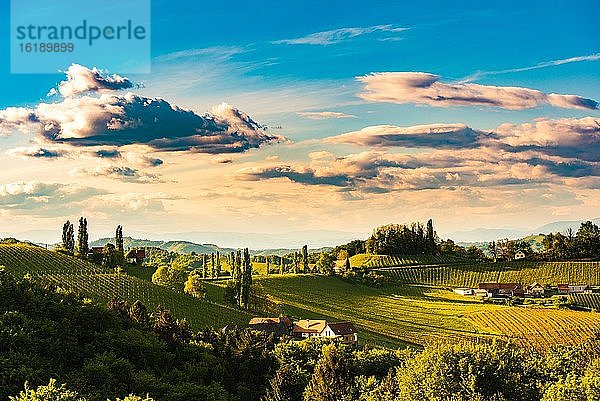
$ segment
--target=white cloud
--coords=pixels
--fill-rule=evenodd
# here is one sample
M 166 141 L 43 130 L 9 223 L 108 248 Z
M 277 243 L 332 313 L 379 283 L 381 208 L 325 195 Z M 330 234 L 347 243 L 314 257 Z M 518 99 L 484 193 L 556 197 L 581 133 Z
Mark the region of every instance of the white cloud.
M 297 114 L 305 118 L 315 120 L 333 119 L 348 118 L 356 118 L 356 116 L 354 115 L 339 112 L 327 111 L 322 111 L 318 112 L 298 112 Z
M 313 33 L 309 34 L 305 36 L 291 39 L 286 39 L 274 41 L 271 43 L 278 44 L 305 45 L 329 45 L 338 43 L 352 38 L 378 32 L 397 33 L 410 29 L 387 24 L 389 25 L 378 25 L 366 27 L 347 27 Z

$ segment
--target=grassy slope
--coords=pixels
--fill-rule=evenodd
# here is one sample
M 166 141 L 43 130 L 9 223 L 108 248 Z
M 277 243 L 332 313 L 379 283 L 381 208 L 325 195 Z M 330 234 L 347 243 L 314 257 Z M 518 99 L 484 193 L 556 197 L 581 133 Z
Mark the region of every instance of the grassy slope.
M 0 265 L 4 265 L 7 271 L 20 276 L 29 273 L 47 282 L 51 282 L 63 288 L 81 293 L 100 302 L 106 302 L 113 298 L 121 298 L 131 302 L 140 299 L 150 310 L 161 304 L 171 310 L 174 315 L 179 318 L 186 318 L 195 329 L 213 325 L 217 327 L 232 323 L 237 324 L 246 324 L 251 316 L 246 312 L 191 297 L 182 293 L 158 286 L 142 279 L 125 274 L 116 274 L 110 270 L 104 269 L 94 264 L 41 248 L 23 245 L 0 245 Z M 143 275 L 148 275 L 146 271 L 142 270 Z
M 442 256 L 432 255 L 403 255 L 395 256 L 371 254 L 358 254 L 350 257 L 350 263 L 352 267 L 367 268 L 398 266 L 404 266 L 428 264 L 443 264 L 464 262 L 463 258 L 447 255 Z
M 471 312 L 496 309 L 501 307 L 485 305 L 476 300 L 462 297 L 447 291 L 421 287 L 401 286 L 376 289 L 365 286 L 352 284 L 335 277 L 309 275 L 305 276 L 273 276 L 256 280 L 273 299 L 281 303 L 285 312 L 295 317 L 310 318 L 324 318 L 334 320 L 350 320 L 358 327 L 362 342 L 398 346 L 410 343 L 424 344 L 438 337 L 474 336 L 478 331 L 464 315 Z

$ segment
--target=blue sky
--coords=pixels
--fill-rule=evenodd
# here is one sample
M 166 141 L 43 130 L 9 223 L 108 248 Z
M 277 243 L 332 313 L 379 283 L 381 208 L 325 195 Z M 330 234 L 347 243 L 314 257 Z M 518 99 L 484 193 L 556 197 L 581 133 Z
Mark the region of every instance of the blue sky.
M 122 74 L 118 65 L 87 65 L 125 76 L 136 85 L 124 88 L 149 99 L 160 98 L 201 115 L 224 101 L 267 127 L 267 135 L 238 153 L 159 147 L 145 140 L 125 142 L 106 137 L 92 146 L 150 155 L 165 162 L 147 171 L 130 159 L 77 161 L 75 157 L 28 158 L 11 149 L 50 144 L 33 134 L 6 133 L 0 140 L 0 161 L 17 165 L 0 181 L 0 186 L 31 181 L 98 189 L 94 199 L 140 197 L 170 219 L 158 219 L 155 226 L 140 227 L 139 231 L 190 232 L 198 229 L 182 218 L 182 211 L 203 204 L 207 215 L 199 214 L 208 231 L 237 231 L 242 220 L 264 231 L 280 230 L 292 223 L 296 229 L 319 229 L 323 223 L 334 230 L 367 232 L 376 224 L 434 217 L 445 233 L 483 226 L 526 227 L 563 219 L 595 218 L 600 161 L 592 156 L 576 158 L 577 146 L 593 150 L 599 146 L 593 126 L 600 113 L 594 102 L 600 100 L 600 48 L 597 35 L 598 2 L 434 1 L 317 2 L 233 1 L 180 2 L 152 0 L 151 74 Z M 60 113 L 76 104 L 72 99 L 46 98 L 48 91 L 66 78 L 63 74 L 11 74 L 8 59 L 0 64 L 0 109 L 61 103 Z M 48 229 L 73 212 L 103 217 L 102 231 L 119 219 L 78 200 L 62 212 L 49 207 L 34 211 L 5 201 L 13 211 L 0 215 L 0 231 L 21 218 Z M 294 194 L 314 194 L 313 212 L 293 210 Z M 61 155 L 85 149 L 76 141 L 59 140 L 53 144 Z M 423 145 L 421 129 L 405 127 L 428 125 L 424 131 L 440 130 L 448 136 Z M 144 184 L 101 172 L 132 168 Z M 0 29 L 8 33 L 10 25 L 9 1 L 2 1 Z M 456 171 L 436 161 L 453 153 L 462 155 Z M 128 212 L 132 226 L 146 220 L 150 208 Z M 425 199 L 446 199 L 453 211 L 449 214 L 441 204 L 431 204 L 427 211 L 419 207 Z M 28 170 L 35 163 L 35 172 L 50 166 L 66 173 L 59 179 Z M 354 224 L 343 223 L 333 209 L 362 215 Z M 9 34 L 0 36 L 0 51 L 9 54 Z M 499 157 L 488 166 L 481 165 L 487 151 Z M 462 100 L 481 89 L 483 98 Z M 489 131 L 497 131 L 502 139 L 488 137 Z M 464 216 L 477 216 L 464 227 Z M 536 104 L 516 104 L 526 97 Z M 437 92 L 434 101 L 423 88 Z M 401 75 L 371 75 L 385 71 Z M 197 187 L 207 185 L 210 196 Z M 396 134 L 392 142 L 381 137 Z M 432 85 L 428 73 L 438 77 Z

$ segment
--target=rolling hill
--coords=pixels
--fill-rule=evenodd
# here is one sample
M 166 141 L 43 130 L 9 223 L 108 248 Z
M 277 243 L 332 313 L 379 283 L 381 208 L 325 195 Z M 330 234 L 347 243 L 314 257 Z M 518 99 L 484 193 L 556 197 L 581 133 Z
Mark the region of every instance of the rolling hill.
M 174 291 L 130 275 L 113 271 L 83 260 L 35 246 L 22 244 L 0 245 L 0 266 L 4 266 L 8 273 L 21 277 L 28 274 L 41 281 L 69 291 L 76 292 L 103 304 L 115 298 L 123 299 L 131 303 L 140 300 L 150 311 L 160 304 L 170 310 L 176 318 L 186 318 L 195 330 L 208 326 L 221 327 L 232 324 L 247 324 L 250 313 L 211 301 L 194 298 L 181 292 Z

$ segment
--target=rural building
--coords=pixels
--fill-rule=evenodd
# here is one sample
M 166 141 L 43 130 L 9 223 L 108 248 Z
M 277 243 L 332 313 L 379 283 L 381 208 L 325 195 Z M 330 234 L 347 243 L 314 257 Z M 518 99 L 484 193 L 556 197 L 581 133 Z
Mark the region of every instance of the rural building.
M 312 337 L 319 336 L 320 334 L 327 325 L 327 322 L 324 320 L 319 320 L 303 319 L 295 322 L 292 331 L 292 335 L 296 338 L 302 339 Z
M 320 337 L 326 337 L 339 339 L 342 343 L 349 344 L 355 344 L 358 340 L 357 335 L 357 331 L 353 324 L 349 322 L 338 322 L 336 323 L 328 323 L 325 327 L 320 334 Z
M 557 287 L 558 293 L 561 294 L 568 294 L 569 292 L 569 284 L 558 284 Z
M 568 292 L 569 294 L 586 293 L 592 293 L 591 287 L 587 285 L 568 285 Z
M 478 289 L 485 290 L 493 296 L 493 297 L 498 296 L 502 297 L 511 296 L 524 296 L 524 291 L 520 283 L 479 283 Z
M 250 320 L 249 324 L 249 328 L 272 333 L 279 338 L 284 335 L 288 335 L 300 340 L 315 337 L 323 337 L 335 339 L 347 344 L 355 344 L 358 340 L 358 333 L 352 322 L 328 322 L 324 320 L 303 319 L 293 322 L 286 316 L 281 316 L 277 318 L 267 317 L 255 317 Z
M 290 335 L 293 327 L 293 322 L 286 316 L 281 316 L 277 318 L 265 317 L 255 317 L 250 320 L 249 325 L 250 328 L 256 330 L 272 333 L 277 337 L 280 337 L 286 335 Z
M 514 258 L 516 260 L 524 259 L 528 256 L 527 255 L 524 251 L 520 250 L 516 252 Z
M 539 283 L 535 282 L 534 283 L 527 287 L 527 294 L 533 296 L 537 297 L 539 296 L 543 296 L 545 292 L 544 286 Z
M 473 291 L 473 295 L 479 297 L 483 297 L 488 298 L 492 296 L 493 295 L 486 290 L 484 289 L 474 289 Z
M 131 264 L 135 264 L 139 265 L 142 264 L 145 258 L 145 249 L 131 249 L 126 253 L 125 257 L 127 262 Z
M 473 289 L 469 288 L 455 288 L 453 291 L 458 294 L 463 295 L 473 295 Z

